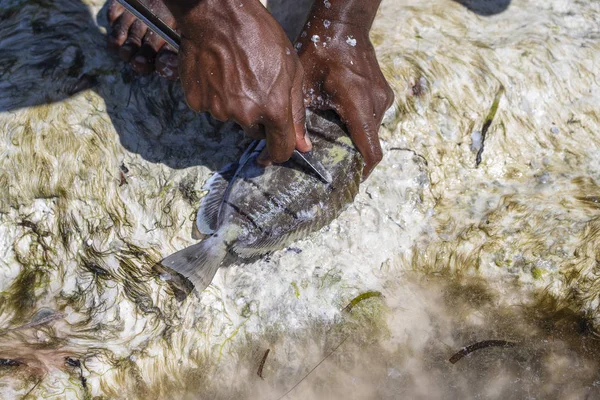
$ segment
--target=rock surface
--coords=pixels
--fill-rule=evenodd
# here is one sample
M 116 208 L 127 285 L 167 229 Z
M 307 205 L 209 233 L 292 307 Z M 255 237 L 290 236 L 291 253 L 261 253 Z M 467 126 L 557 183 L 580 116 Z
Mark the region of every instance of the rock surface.
M 386 155 L 351 207 L 328 228 L 262 260 L 221 270 L 201 299 L 186 297 L 154 264 L 164 256 L 195 242 L 191 235 L 192 221 L 203 193 L 200 188 L 213 171 L 238 158 L 246 144 L 237 128 L 188 111 L 179 86 L 154 77 L 138 77 L 105 49 L 103 2 L 96 0 L 5 0 L 0 7 L 0 222 L 0 387 L 2 397 L 63 398 L 277 398 L 294 388 L 287 398 L 568 398 L 599 397 L 598 280 L 600 237 L 600 86 L 600 2 L 531 0 L 482 8 L 482 2 L 384 0 L 371 35 L 383 70 L 397 96 L 380 133 Z M 482 348 L 452 365 L 448 358 L 467 345 L 491 339 L 510 341 L 516 346 Z

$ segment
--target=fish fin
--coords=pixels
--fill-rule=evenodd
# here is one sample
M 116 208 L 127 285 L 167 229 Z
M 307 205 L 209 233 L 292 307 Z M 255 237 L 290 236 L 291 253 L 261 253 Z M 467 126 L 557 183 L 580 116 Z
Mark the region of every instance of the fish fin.
M 306 225 L 294 232 L 291 232 L 285 235 L 274 237 L 268 237 L 260 239 L 250 246 L 243 246 L 239 244 L 235 244 L 232 248 L 233 252 L 242 258 L 251 258 L 264 255 L 265 254 L 282 249 L 286 246 L 298 239 L 304 237 L 309 234 L 310 231 Z
M 198 211 L 196 221 L 196 225 L 201 234 L 212 234 L 217 230 L 218 218 L 225 193 L 239 166 L 237 163 L 231 163 L 219 172 L 214 174 L 205 184 L 202 188 L 210 192 L 204 198 Z
M 240 158 L 239 165 L 243 165 L 250 159 L 254 156 L 258 155 L 266 146 L 266 139 L 256 140 L 252 141 Z
M 173 254 L 160 261 L 162 265 L 171 269 L 182 275 L 194 284 L 195 289 L 198 294 L 208 287 L 227 254 L 227 246 L 221 237 L 215 236 L 211 236 L 203 241 L 188 247 Z

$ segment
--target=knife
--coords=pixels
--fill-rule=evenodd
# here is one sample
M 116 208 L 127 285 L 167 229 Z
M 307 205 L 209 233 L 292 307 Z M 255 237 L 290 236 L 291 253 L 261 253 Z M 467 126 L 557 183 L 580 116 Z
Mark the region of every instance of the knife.
M 171 28 L 165 22 L 155 15 L 139 0 L 117 0 L 124 8 L 145 24 L 155 33 L 165 40 L 171 47 L 177 51 L 179 50 L 181 39 L 180 35 Z M 312 152 L 302 153 L 294 149 L 291 159 L 315 174 L 326 183 L 331 183 L 331 176 L 318 160 L 314 159 Z
M 313 157 L 312 151 L 302 153 L 295 149 L 291 156 L 291 160 L 292 160 L 305 168 L 309 171 L 313 173 L 325 183 L 327 184 L 331 183 L 332 180 L 331 176 L 321 163 Z

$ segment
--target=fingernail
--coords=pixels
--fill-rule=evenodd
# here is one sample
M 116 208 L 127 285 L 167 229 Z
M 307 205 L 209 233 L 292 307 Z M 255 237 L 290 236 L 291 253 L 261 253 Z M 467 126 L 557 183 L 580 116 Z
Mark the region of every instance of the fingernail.
M 310 150 L 312 147 L 312 143 L 309 137 L 308 132 L 306 132 L 304 137 L 306 145 L 309 147 Z
M 167 66 L 176 67 L 178 59 L 176 54 L 168 53 L 160 53 L 158 59 L 159 61 Z
M 264 167 L 272 165 L 272 162 L 269 156 L 267 149 L 265 149 L 267 148 L 263 149 L 257 158 L 257 163 L 260 165 L 264 166 Z
M 157 69 L 156 71 L 159 76 L 166 78 L 172 78 L 174 75 L 174 71 L 169 67 L 163 67 L 165 68 Z
M 134 58 L 135 62 L 136 62 L 140 64 L 145 64 L 149 61 L 145 57 L 141 55 L 138 55 Z

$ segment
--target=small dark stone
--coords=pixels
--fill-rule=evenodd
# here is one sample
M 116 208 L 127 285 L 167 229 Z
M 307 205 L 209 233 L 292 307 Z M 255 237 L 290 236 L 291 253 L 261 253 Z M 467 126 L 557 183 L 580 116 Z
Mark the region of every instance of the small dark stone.
M 9 367 L 13 367 L 20 366 L 21 364 L 21 362 L 15 360 L 9 359 L 1 359 L 0 357 L 0 367 L 5 367 L 3 366 Z
M 70 357 L 66 357 L 65 360 L 66 364 L 69 366 L 73 367 L 77 367 L 77 368 L 81 367 L 81 364 L 79 360 Z

